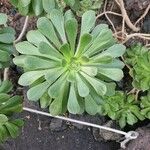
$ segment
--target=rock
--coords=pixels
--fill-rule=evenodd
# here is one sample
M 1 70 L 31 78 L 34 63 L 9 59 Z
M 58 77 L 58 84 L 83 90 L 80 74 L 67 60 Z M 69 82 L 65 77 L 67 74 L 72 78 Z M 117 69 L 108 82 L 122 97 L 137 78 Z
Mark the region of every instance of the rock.
M 106 130 L 96 129 L 98 128 L 93 128 L 93 133 L 95 140 L 99 141 L 100 142 L 104 140 L 107 141 L 113 141 L 118 140 L 123 136 L 117 133 L 111 132 Z M 111 120 L 106 123 L 102 125 L 104 126 L 109 127 L 116 129 L 119 129 L 120 131 L 120 127 L 113 121 Z
M 135 131 L 139 133 L 139 137 L 137 139 L 130 141 L 130 142 L 127 147 L 126 150 L 150 150 L 150 128 L 148 127 L 141 127 L 143 128 L 139 128 Z
M 67 128 L 66 124 L 63 123 L 63 120 L 54 118 L 52 119 L 51 120 L 50 127 L 51 131 L 62 131 L 66 129 Z

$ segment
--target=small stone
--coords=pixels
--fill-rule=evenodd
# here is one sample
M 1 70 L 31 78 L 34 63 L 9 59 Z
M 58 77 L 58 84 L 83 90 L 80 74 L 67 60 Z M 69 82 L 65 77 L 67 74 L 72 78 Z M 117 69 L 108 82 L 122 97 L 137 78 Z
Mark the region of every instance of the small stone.
M 62 131 L 66 129 L 66 126 L 61 119 L 57 119 L 53 118 L 52 120 L 51 118 L 50 129 L 53 131 Z
M 113 141 L 118 140 L 123 136 L 117 133 L 112 132 L 105 130 L 93 128 L 93 135 L 95 139 L 95 140 L 100 141 L 100 142 L 104 140 L 107 141 Z M 107 122 L 108 123 L 103 124 L 103 126 L 112 128 L 117 129 L 121 130 L 120 129 L 120 127 L 113 121 L 111 120 Z

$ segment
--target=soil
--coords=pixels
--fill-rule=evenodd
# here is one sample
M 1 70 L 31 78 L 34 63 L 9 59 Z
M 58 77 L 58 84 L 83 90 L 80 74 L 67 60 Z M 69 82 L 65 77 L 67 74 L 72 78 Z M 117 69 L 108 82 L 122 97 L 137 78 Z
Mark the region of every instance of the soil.
M 24 111 L 18 116 L 25 120 L 25 125 L 22 130 L 21 134 L 18 138 L 13 140 L 9 140 L 0 147 L 0 150 L 71 150 L 115 150 L 119 149 L 119 143 L 114 141 L 110 142 L 110 138 L 106 139 L 102 136 L 99 130 L 91 128 L 76 124 L 73 124 L 59 120 L 30 113 Z M 13 27 L 16 31 L 16 37 L 18 37 L 24 23 L 25 17 L 21 16 L 14 7 L 10 5 L 9 0 L 0 0 L 0 12 L 6 13 L 9 17 L 8 24 Z M 140 137 L 136 140 L 131 142 L 128 146 L 127 150 L 149 150 L 150 145 L 148 145 L 150 137 L 150 129 L 144 127 L 136 129 L 140 133 Z M 134 22 L 140 15 L 141 15 L 148 4 L 150 0 L 125 0 L 126 9 L 128 13 Z M 10 80 L 14 83 L 15 87 L 14 90 L 14 94 L 24 95 L 24 105 L 30 108 L 39 109 L 39 105 L 36 103 L 29 103 L 25 95 L 26 95 L 26 89 L 24 89 L 17 84 L 18 77 L 21 70 L 13 66 L 12 66 L 10 70 Z M 102 125 L 103 124 L 107 125 L 108 118 L 97 116 L 93 117 L 88 115 L 77 116 L 68 114 L 70 118 L 72 118 Z M 118 84 L 118 88 L 122 90 L 130 90 L 132 85 L 127 83 L 132 82 L 131 78 L 125 75 L 125 78 Z M 140 25 L 142 31 L 146 33 L 150 33 L 150 14 L 148 14 Z M 36 28 L 36 22 L 37 18 L 31 17 L 29 21 L 29 25 L 28 26 L 27 31 L 32 30 Z M 111 19 L 115 24 L 121 24 L 121 20 L 113 16 Z M 135 39 L 128 42 L 127 45 L 128 46 L 132 43 L 139 41 L 139 39 Z M 113 137 L 111 133 L 104 132 L 103 135 L 107 133 L 107 137 Z M 98 20 L 98 22 L 107 22 L 103 17 L 102 20 Z M 110 7 L 114 3 L 110 0 Z M 127 75 L 128 71 L 125 67 L 125 72 Z M 113 8 L 116 10 L 119 8 L 115 7 Z M 137 124 L 136 128 L 140 126 Z M 112 139 L 115 140 L 116 136 Z M 120 26 L 118 25 L 118 29 Z

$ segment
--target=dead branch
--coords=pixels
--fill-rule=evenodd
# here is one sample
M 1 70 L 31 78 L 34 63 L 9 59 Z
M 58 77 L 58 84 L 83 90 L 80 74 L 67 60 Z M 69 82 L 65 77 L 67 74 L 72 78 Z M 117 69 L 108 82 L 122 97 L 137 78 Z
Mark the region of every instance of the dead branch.
M 135 22 L 134 26 L 136 26 L 144 17 L 145 19 L 145 17 L 148 13 L 150 9 L 150 4 L 149 4 L 145 11 L 137 21 Z
M 122 15 L 125 20 L 125 21 L 129 28 L 136 32 L 139 31 L 139 28 L 138 28 L 132 24 L 131 20 L 130 20 L 128 15 L 127 14 L 126 10 L 125 9 L 123 0 L 118 0 L 118 4 L 119 2 L 120 6 L 119 4 Z M 117 1 L 117 0 L 116 0 L 116 1 Z

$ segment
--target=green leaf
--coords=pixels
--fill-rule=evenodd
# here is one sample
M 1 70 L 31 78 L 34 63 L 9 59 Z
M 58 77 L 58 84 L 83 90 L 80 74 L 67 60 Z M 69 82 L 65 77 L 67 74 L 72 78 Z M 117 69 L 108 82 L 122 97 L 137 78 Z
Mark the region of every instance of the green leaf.
M 7 114 L 5 115 L 10 114 L 11 114 L 15 112 L 21 112 L 22 110 L 22 100 L 20 96 L 15 96 L 9 99 L 1 105 L 0 106 L 0 113 L 3 114 Z
M 11 82 L 7 80 L 6 80 L 2 82 L 0 86 L 0 93 L 7 93 L 11 91 L 13 87 Z
M 38 101 L 46 91 L 50 85 L 46 80 L 45 82 L 44 82 L 33 87 L 28 90 L 27 95 L 28 99 L 32 101 Z
M 138 121 L 138 119 L 131 113 L 127 113 L 127 123 L 131 125 L 132 125 Z
M 105 95 L 107 90 L 106 85 L 102 82 L 99 80 L 95 78 L 91 77 L 88 75 L 82 72 L 83 73 L 81 73 L 92 86 L 99 95 Z
M 6 14 L 2 13 L 0 13 L 0 25 L 6 25 L 6 23 L 8 18 Z
M 123 77 L 124 76 L 122 70 L 121 69 L 113 68 L 100 68 L 99 66 L 98 71 L 98 72 L 107 77 L 115 81 L 120 81 Z
M 83 53 L 85 49 L 91 41 L 92 40 L 92 36 L 91 35 L 86 33 L 87 34 L 83 34 L 80 39 L 79 44 L 77 48 L 76 54 L 74 54 L 78 57 Z
M 20 0 L 20 4 L 21 3 L 23 7 L 25 7 L 30 4 L 31 0 Z
M 61 44 L 57 36 L 54 28 L 52 24 L 49 19 L 45 17 L 42 17 L 38 19 L 37 24 L 38 30 L 45 36 L 54 44 L 56 44 L 54 45 L 58 48 L 60 48 Z
M 59 94 L 61 90 L 63 90 L 64 87 L 66 83 L 66 81 L 64 82 L 65 79 L 67 75 L 67 73 L 63 73 L 65 74 L 62 74 L 58 80 L 52 85 L 50 87 L 48 91 L 49 96 L 53 98 L 55 98 L 59 97 Z
M 60 52 L 59 52 L 54 48 L 51 47 L 51 46 L 44 42 L 41 42 L 39 45 L 39 51 L 42 55 L 43 53 L 45 57 L 46 54 L 48 58 L 58 61 L 60 61 L 59 57 L 60 58 L 63 58 Z
M 119 120 L 119 124 L 121 128 L 124 128 L 126 125 L 126 118 L 125 114 L 122 114 L 121 118 Z
M 122 56 L 125 52 L 126 48 L 124 45 L 120 44 L 116 44 L 112 46 L 105 51 L 101 53 L 104 54 L 106 53 L 109 54 L 114 58 Z
M 70 47 L 68 43 L 64 44 L 63 44 L 60 49 L 60 51 L 66 59 L 66 60 L 70 60 L 71 56 L 72 56 Z
M 49 108 L 49 110 L 51 114 L 51 115 L 55 116 L 59 114 L 61 114 L 62 110 L 62 96 L 57 97 L 56 99 L 54 99 Z
M 42 34 L 37 30 L 32 30 L 28 32 L 26 38 L 27 36 L 27 40 L 31 43 L 37 46 L 40 46 L 38 45 L 42 42 L 44 42 L 48 44 L 52 47 L 48 41 L 43 34 Z
M 85 97 L 85 109 L 87 113 L 88 111 L 88 114 L 92 115 L 96 115 L 98 111 L 98 105 L 96 103 L 93 99 L 91 95 L 87 95 L 89 96 Z
M 98 71 L 99 70 L 95 67 L 90 67 L 86 66 L 88 67 L 85 66 L 83 67 L 81 67 L 81 69 L 84 73 L 88 74 L 88 75 L 93 77 L 97 75 Z
M 50 17 L 51 15 L 51 20 L 56 29 L 60 36 L 63 43 L 66 43 L 67 42 L 64 28 L 64 18 L 62 14 L 59 10 L 54 10 L 56 9 L 52 10 L 51 14 Z
M 69 41 L 72 52 L 75 52 L 75 46 L 77 34 L 78 24 L 77 25 L 77 20 L 73 18 L 74 19 L 71 19 L 65 22 L 65 27 L 68 39 L 68 41 Z
M 19 128 L 17 126 L 10 122 L 9 122 L 5 124 L 7 129 L 10 134 L 12 138 L 16 138 L 19 134 L 18 132 Z
M 13 42 L 15 38 L 15 32 L 13 28 L 9 27 L 6 27 L 0 30 L 0 42 L 7 44 L 9 44 L 13 43 Z
M 76 74 L 77 86 L 79 95 L 82 97 L 87 97 L 85 96 L 89 95 L 89 89 L 85 82 L 84 82 L 79 74 Z
M 47 92 L 45 93 L 44 94 L 40 99 L 40 104 L 41 108 L 46 108 L 51 104 L 52 100 L 49 96 Z
M 95 12 L 91 10 L 90 10 L 86 12 L 85 12 L 82 17 L 81 30 L 80 36 L 81 36 L 86 33 L 89 33 L 91 31 L 95 24 L 96 19 Z
M 43 11 L 42 0 L 32 0 L 32 7 L 34 11 L 36 16 L 40 15 Z
M 2 62 L 6 62 L 10 60 L 10 54 L 7 52 L 0 50 L 0 57 L 1 55 L 0 60 Z
M 58 68 L 54 68 L 49 70 L 48 71 L 45 75 L 45 79 L 51 84 L 57 80 L 65 71 L 66 70 L 59 67 Z
M 67 107 L 70 113 L 74 114 L 78 114 L 80 111 L 80 107 L 77 97 L 75 89 L 75 87 L 74 83 L 71 83 L 69 96 L 68 101 Z
M 8 120 L 7 116 L 3 114 L 0 114 L 0 125 L 1 125 L 5 124 Z
M 54 10 L 55 6 L 55 0 L 42 0 L 43 7 L 46 12 L 49 13 L 52 11 L 53 8 Z
M 30 85 L 38 79 L 43 76 L 49 71 L 45 70 L 39 70 L 41 71 L 37 70 L 39 71 L 30 71 L 25 73 L 20 76 L 18 83 L 23 86 L 27 86 Z
M 52 61 L 48 61 L 48 60 L 37 57 L 32 56 L 29 56 L 25 57 L 25 63 L 24 61 L 25 68 L 30 69 L 49 69 L 60 65 L 60 62 Z

